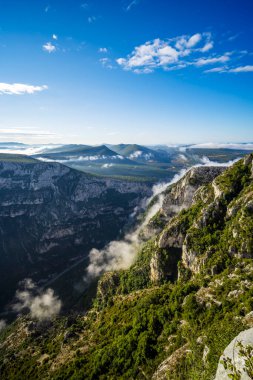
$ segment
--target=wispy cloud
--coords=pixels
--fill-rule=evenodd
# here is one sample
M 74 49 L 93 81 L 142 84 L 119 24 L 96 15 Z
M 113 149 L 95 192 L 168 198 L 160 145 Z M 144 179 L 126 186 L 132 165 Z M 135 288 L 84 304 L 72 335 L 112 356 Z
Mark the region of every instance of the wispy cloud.
M 224 72 L 224 67 L 213 67 L 215 68 L 208 69 L 203 72 L 205 73 L 219 73 Z
M 253 65 L 248 65 L 244 66 L 240 66 L 235 68 L 231 68 L 230 70 L 227 70 L 232 73 L 250 72 L 253 72 Z
M 195 144 L 187 147 L 187 149 L 195 148 L 202 149 L 227 149 L 238 150 L 236 149 L 243 150 L 253 150 L 253 143 L 216 143 L 209 142 L 205 143 Z
M 216 57 L 201 58 L 196 60 L 194 64 L 197 66 L 202 66 L 219 63 L 224 63 L 230 60 L 230 55 L 229 53 L 225 53 L 224 55 Z
M 36 86 L 27 84 L 17 83 L 10 84 L 6 83 L 0 83 L 0 95 L 6 94 L 9 95 L 16 95 L 33 94 L 37 92 L 40 92 L 48 89 L 48 86 L 44 85 L 40 86 Z
M 88 19 L 88 23 L 92 24 L 93 23 L 97 20 L 97 17 L 93 16 L 89 16 Z
M 53 34 L 52 37 L 53 40 L 58 40 L 58 36 L 55 34 Z
M 102 47 L 98 49 L 98 52 L 101 53 L 107 53 L 108 51 L 108 49 L 104 47 L 105 48 Z
M 88 3 L 83 3 L 79 6 L 84 10 L 87 10 L 89 7 Z
M 207 70 L 203 71 L 206 73 L 242 73 L 246 73 L 253 72 L 253 65 L 244 65 L 246 66 L 231 67 L 225 66 L 221 67 L 217 67 Z
M 114 67 L 110 58 L 104 57 L 105 58 L 101 58 L 99 61 L 103 66 L 109 69 L 113 69 Z
M 49 53 L 52 53 L 56 51 L 56 46 L 51 43 L 52 42 L 48 42 L 42 46 L 43 50 Z
M 47 13 L 48 13 L 51 7 L 50 5 L 47 5 L 44 10 L 46 14 Z
M 3 135 L 3 134 L 8 135 L 26 135 L 45 136 L 53 136 L 56 134 L 45 130 L 40 130 L 40 129 L 25 127 L 27 128 L 0 128 L 0 134 Z
M 228 41 L 231 41 L 229 42 L 233 41 L 238 38 L 241 34 L 242 33 L 238 33 L 234 35 L 233 35 L 228 38 Z
M 134 7 L 140 3 L 140 0 L 132 0 L 132 2 L 131 0 L 125 8 L 125 11 L 129 12 L 127 11 L 129 11 Z
M 239 61 L 244 58 L 251 55 L 246 51 L 227 51 L 221 54 L 214 52 L 210 55 L 210 51 L 214 49 L 214 41 L 211 33 L 207 32 L 205 33 L 198 33 L 191 35 L 185 35 L 163 40 L 158 38 L 135 47 L 133 51 L 125 57 L 115 59 L 118 65 L 125 70 L 133 72 L 137 74 L 149 74 L 158 69 L 162 69 L 166 71 L 179 70 L 189 67 L 195 67 L 200 69 L 205 68 L 205 73 L 217 73 L 230 72 L 232 73 L 253 72 L 251 64 L 235 67 L 235 61 Z

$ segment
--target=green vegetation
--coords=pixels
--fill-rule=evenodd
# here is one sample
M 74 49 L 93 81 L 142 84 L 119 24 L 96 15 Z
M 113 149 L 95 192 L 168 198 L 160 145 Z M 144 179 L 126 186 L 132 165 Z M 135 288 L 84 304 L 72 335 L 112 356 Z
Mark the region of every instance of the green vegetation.
M 28 156 L 23 155 L 19 154 L 10 154 L 0 153 L 0 162 L 4 162 L 19 163 L 31 164 L 38 163 L 39 161 L 35 159 Z

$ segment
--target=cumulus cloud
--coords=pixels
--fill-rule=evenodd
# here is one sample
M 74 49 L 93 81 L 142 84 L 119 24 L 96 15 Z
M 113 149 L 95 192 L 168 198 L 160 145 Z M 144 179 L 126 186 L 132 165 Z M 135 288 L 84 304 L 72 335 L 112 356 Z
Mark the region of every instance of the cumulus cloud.
M 45 90 L 49 87 L 45 85 L 39 86 L 32 85 L 19 83 L 15 83 L 11 84 L 7 83 L 0 83 L 0 95 L 3 94 L 14 95 L 33 94 L 37 92 L 40 92 Z
M 142 45 L 136 47 L 132 53 L 125 58 L 119 58 L 115 61 L 124 69 L 127 70 L 138 71 L 143 70 L 143 72 L 148 69 L 150 73 L 156 68 L 162 67 L 163 68 L 167 68 L 171 65 L 183 65 L 185 58 L 197 53 L 210 50 L 213 46 L 213 44 L 210 33 L 197 33 L 191 36 L 187 35 L 165 40 L 157 39 L 149 41 Z
M 207 66 L 216 65 L 215 68 L 206 69 L 204 73 L 232 72 L 230 73 L 252 72 L 253 66 L 249 65 L 234 67 L 234 61 L 239 60 L 250 54 L 245 51 L 239 51 L 225 52 L 221 54 L 214 53 L 210 55 L 210 51 L 214 48 L 213 34 L 209 33 L 198 33 L 191 35 L 185 35 L 163 40 L 159 38 L 146 42 L 143 44 L 135 47 L 133 51 L 125 57 L 121 57 L 115 60 L 119 66 L 125 70 L 131 71 L 137 74 L 149 74 L 160 68 L 166 71 L 178 70 L 194 66 L 200 69 Z
M 19 312 L 23 310 L 28 310 L 30 313 L 32 318 L 34 318 L 40 321 L 49 320 L 60 312 L 62 304 L 59 298 L 54 295 L 54 291 L 49 288 L 44 291 L 39 289 L 33 282 L 31 279 L 25 279 L 21 285 L 23 290 L 17 290 L 16 295 L 17 303 L 13 305 L 13 310 Z
M 52 53 L 56 51 L 56 46 L 51 43 L 52 42 L 48 42 L 42 46 L 43 50 L 49 53 Z
M 55 34 L 53 34 L 52 37 L 53 38 L 51 39 L 58 40 L 58 36 Z

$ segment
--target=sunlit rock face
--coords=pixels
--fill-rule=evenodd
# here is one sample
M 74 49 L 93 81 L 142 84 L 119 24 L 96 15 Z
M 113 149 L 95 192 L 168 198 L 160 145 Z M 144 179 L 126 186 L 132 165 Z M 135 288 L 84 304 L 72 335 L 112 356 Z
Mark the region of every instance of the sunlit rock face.
M 7 301 L 18 281 L 28 275 L 40 280 L 58 272 L 64 269 L 71 260 L 87 256 L 90 249 L 94 247 L 99 248 L 109 241 L 116 238 L 120 232 L 131 220 L 131 216 L 136 206 L 140 204 L 142 199 L 151 195 L 151 189 L 149 185 L 132 181 L 124 181 L 96 177 L 79 172 L 57 163 L 38 162 L 34 160 L 30 162 L 0 162 L 0 288 L 6 287 L 10 290 L 5 292 L 5 298 L 0 298 L 0 306 Z
M 234 338 L 224 351 L 224 352 L 220 359 L 217 370 L 215 380 L 228 380 L 232 377 L 228 375 L 235 373 L 229 369 L 225 369 L 224 364 L 223 365 L 224 360 L 230 359 L 233 366 L 236 371 L 240 372 L 240 380 L 250 380 L 251 378 L 248 373 L 246 364 L 247 358 L 240 353 L 241 349 L 239 345 L 241 343 L 244 348 L 249 347 L 253 347 L 253 328 L 244 331 Z

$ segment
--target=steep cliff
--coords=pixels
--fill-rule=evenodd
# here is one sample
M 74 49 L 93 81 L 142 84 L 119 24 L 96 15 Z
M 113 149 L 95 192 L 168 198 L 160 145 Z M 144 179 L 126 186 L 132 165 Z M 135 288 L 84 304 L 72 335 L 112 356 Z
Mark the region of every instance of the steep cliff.
M 56 163 L 50 163 L 40 162 L 29 158 L 6 156 L 0 163 L 0 288 L 8 289 L 0 294 L 0 305 L 3 306 L 17 287 L 17 282 L 27 276 L 46 281 L 59 273 L 75 262 L 73 260 L 87 257 L 89 250 L 94 247 L 99 248 L 111 240 L 117 238 L 120 232 L 131 219 L 130 216 L 143 198 L 151 195 L 151 188 L 148 184 L 128 181 L 105 179 L 85 174 Z

